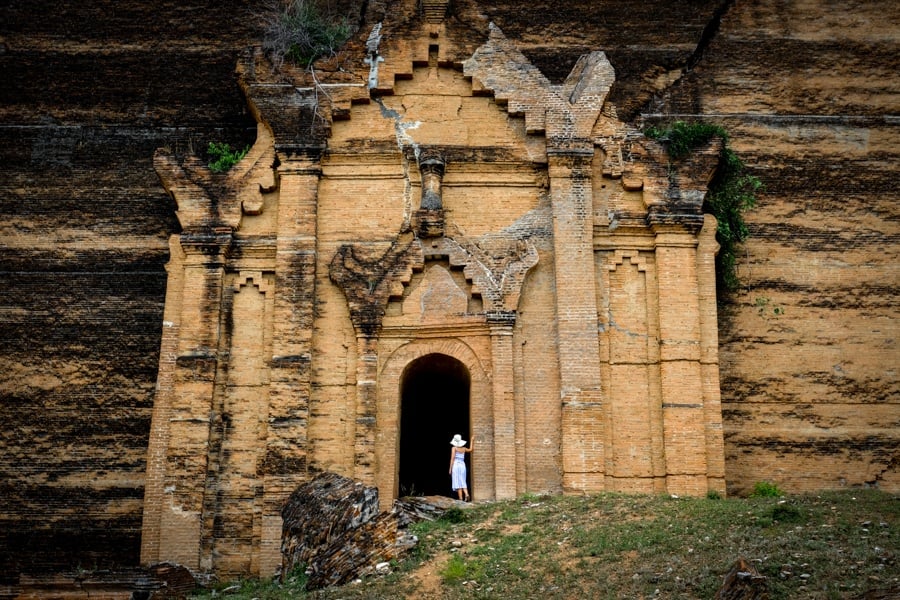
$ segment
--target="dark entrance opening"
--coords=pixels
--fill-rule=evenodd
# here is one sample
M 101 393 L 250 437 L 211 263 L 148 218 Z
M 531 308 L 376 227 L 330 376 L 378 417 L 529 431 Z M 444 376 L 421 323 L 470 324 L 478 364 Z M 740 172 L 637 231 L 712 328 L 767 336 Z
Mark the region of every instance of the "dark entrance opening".
M 452 495 L 449 466 L 452 436 L 458 433 L 466 440 L 470 440 L 470 377 L 467 369 L 460 361 L 443 354 L 430 354 L 413 361 L 406 369 L 401 379 L 401 405 L 399 475 L 399 495 Z M 469 471 L 469 486 L 471 494 L 471 467 L 468 454 L 466 460 Z

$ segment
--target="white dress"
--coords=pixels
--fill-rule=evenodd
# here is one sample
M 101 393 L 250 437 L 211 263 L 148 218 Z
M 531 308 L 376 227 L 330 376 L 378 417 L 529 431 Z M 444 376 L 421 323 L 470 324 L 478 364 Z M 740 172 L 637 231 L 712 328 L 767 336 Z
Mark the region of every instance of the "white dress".
M 465 453 L 461 451 L 457 451 L 454 456 L 452 468 L 452 490 L 456 491 L 462 488 L 467 490 L 467 470 L 465 462 Z

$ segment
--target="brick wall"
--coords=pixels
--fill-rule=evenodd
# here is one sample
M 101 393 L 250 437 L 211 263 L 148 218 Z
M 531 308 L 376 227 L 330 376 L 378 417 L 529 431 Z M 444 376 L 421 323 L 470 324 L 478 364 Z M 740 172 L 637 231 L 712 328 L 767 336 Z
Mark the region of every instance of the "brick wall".
M 895 191 L 898 130 L 895 118 L 897 91 L 886 72 L 897 66 L 896 43 L 887 32 L 896 28 L 899 9 L 870 1 L 825 11 L 818 2 L 798 2 L 783 10 L 767 5 L 735 4 L 723 17 L 720 28 L 700 64 L 662 97 L 659 112 L 705 114 L 731 131 L 733 147 L 765 185 L 759 208 L 746 214 L 752 232 L 738 266 L 743 285 L 721 310 L 720 329 L 723 414 L 726 434 L 726 477 L 732 493 L 747 492 L 757 480 L 773 481 L 791 491 L 870 485 L 897 490 L 897 420 L 900 385 L 895 367 L 900 351 L 896 343 L 897 241 Z
M 152 169 L 153 150 L 166 145 L 183 152 L 192 143 L 198 147 L 211 139 L 238 141 L 254 132 L 233 77 L 236 50 L 245 45 L 251 33 L 245 22 L 222 28 L 223 17 L 246 9 L 244 1 L 219 4 L 215 12 L 200 3 L 99 2 L 50 4 L 6 2 L 0 10 L 2 53 L 0 205 L 2 213 L 2 337 L 0 390 L 4 425 L 0 440 L 0 568 L 5 576 L 21 572 L 37 574 L 85 566 L 108 568 L 138 564 L 145 467 L 153 397 L 160 354 L 169 234 L 177 229 L 173 206 Z
M 243 13 L 250 3 L 152 3 L 95 1 L 72 4 L 6 2 L 2 8 L 0 189 L 3 259 L 1 382 L 5 426 L 0 438 L 0 490 L 7 501 L 0 513 L 0 566 L 5 574 L 71 568 L 78 564 L 132 565 L 138 562 L 146 453 L 163 328 L 168 235 L 179 230 L 172 206 L 151 166 L 153 150 L 167 145 L 179 154 L 212 140 L 251 141 L 255 131 L 232 75 L 240 51 L 258 38 Z M 874 0 L 825 9 L 817 2 L 743 4 L 711 1 L 660 5 L 654 2 L 458 3 L 467 19 L 481 9 L 555 83 L 563 80 L 578 56 L 589 50 L 606 50 L 618 76 L 610 97 L 627 121 L 642 114 L 703 115 L 726 126 L 739 153 L 766 185 L 760 208 L 748 216 L 753 233 L 740 268 L 746 287 L 720 308 L 721 372 L 729 492 L 740 493 L 765 478 L 791 490 L 869 484 L 896 490 L 897 443 L 896 254 L 896 80 L 896 8 Z M 515 346 L 525 377 L 560 377 L 541 356 L 555 351 L 550 299 L 529 291 L 554 284 L 552 271 L 539 266 L 528 276 L 518 324 L 545 342 Z M 532 425 L 523 445 L 544 448 L 528 457 L 537 478 L 528 488 L 555 487 L 558 439 L 545 424 L 558 416 L 549 414 Z M 523 395 L 527 411 L 552 410 L 553 389 Z M 304 378 L 300 364 L 285 359 L 281 382 Z M 369 21 L 385 15 L 385 3 L 371 2 Z M 322 465 L 347 463 L 339 448 Z M 317 430 L 320 447 L 329 447 L 325 429 Z M 359 14 L 359 3 L 347 2 L 346 13 Z

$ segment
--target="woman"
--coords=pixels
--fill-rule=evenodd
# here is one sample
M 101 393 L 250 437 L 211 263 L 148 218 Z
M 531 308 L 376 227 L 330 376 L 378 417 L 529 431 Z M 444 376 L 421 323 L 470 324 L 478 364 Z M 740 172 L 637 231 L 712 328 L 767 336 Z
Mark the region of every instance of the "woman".
M 467 486 L 467 470 L 465 462 L 465 453 L 471 452 L 474 440 L 472 446 L 465 448 L 466 441 L 462 439 L 460 434 L 455 434 L 450 443 L 453 447 L 451 450 L 450 465 L 450 473 L 452 481 L 452 489 L 457 492 L 459 501 L 469 501 L 470 497 Z

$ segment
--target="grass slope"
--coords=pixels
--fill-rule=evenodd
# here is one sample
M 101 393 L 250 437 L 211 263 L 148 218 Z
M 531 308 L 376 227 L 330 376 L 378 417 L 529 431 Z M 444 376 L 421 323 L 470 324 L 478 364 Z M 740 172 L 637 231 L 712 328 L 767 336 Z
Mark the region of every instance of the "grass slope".
M 829 599 L 857 598 L 869 590 L 891 590 L 884 598 L 900 598 L 900 497 L 873 490 L 859 490 L 797 496 L 736 498 L 685 498 L 607 493 L 587 496 L 525 496 L 514 501 L 475 505 L 463 511 L 452 510 L 440 521 L 415 524 L 412 528 L 421 541 L 411 557 L 393 566 L 389 574 L 370 577 L 339 588 L 305 592 L 303 574 L 296 574 L 282 583 L 267 581 L 234 582 L 198 596 L 249 599 L 314 598 L 318 600 L 402 598 L 429 599 L 573 598 L 661 598 L 712 599 L 734 561 L 742 555 L 766 577 L 772 599 L 822 598 Z

